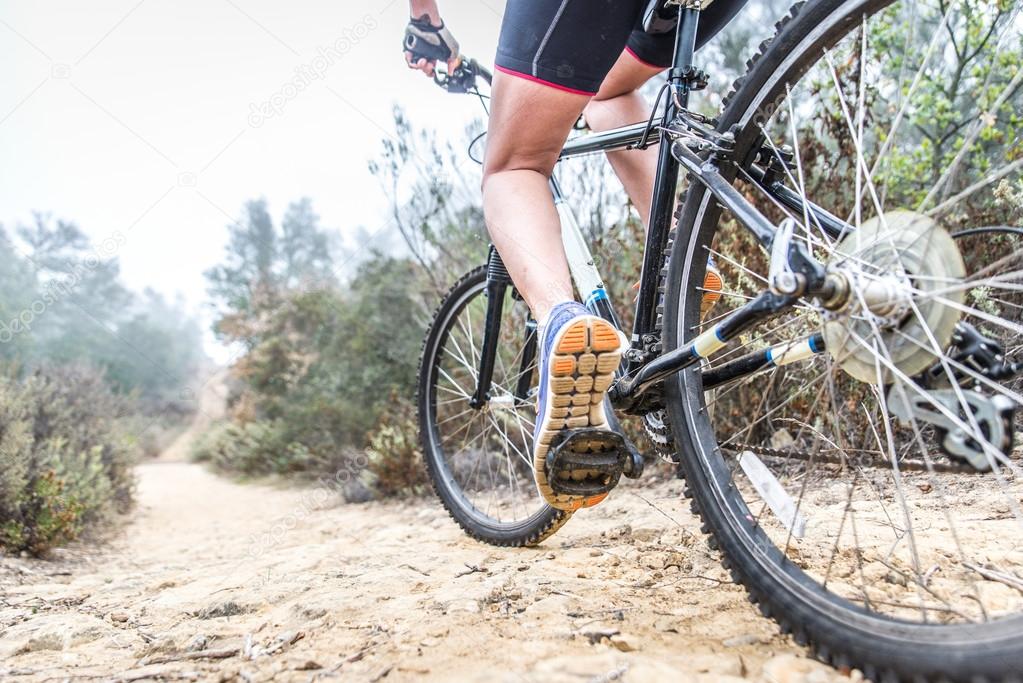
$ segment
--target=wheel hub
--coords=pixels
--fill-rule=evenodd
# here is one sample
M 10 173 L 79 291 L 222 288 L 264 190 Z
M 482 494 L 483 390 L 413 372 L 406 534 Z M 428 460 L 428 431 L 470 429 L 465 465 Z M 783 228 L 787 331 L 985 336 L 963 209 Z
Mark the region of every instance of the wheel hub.
M 840 367 L 852 377 L 865 382 L 877 382 L 879 369 L 883 383 L 890 383 L 896 376 L 889 364 L 911 378 L 936 362 L 935 344 L 943 351 L 951 339 L 964 297 L 963 289 L 955 286 L 965 277 L 965 265 L 953 238 L 931 218 L 911 211 L 897 210 L 867 221 L 837 244 L 828 263 L 828 268 L 842 274 L 848 282 L 850 290 L 847 306 L 827 315 L 824 330 L 827 348 Z

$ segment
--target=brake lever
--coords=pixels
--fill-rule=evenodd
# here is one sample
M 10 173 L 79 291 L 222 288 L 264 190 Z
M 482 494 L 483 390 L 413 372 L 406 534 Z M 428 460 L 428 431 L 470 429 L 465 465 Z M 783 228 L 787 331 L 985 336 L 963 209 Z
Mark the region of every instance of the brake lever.
M 457 65 L 451 73 L 441 69 L 440 62 L 434 74 L 434 83 L 451 93 L 460 94 L 469 92 L 469 88 L 475 83 L 477 72 L 473 65 L 472 60 L 466 60 L 463 56 L 459 56 Z

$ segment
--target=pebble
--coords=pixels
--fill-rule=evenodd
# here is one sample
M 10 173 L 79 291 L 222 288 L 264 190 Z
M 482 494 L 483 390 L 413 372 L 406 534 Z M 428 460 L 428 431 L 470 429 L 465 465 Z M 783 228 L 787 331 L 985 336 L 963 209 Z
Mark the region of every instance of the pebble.
M 768 683 L 828 683 L 845 679 L 840 674 L 820 663 L 791 654 L 782 654 L 774 657 L 766 662 L 763 667 L 762 673 L 764 680 Z
M 612 646 L 622 652 L 632 652 L 638 650 L 637 639 L 633 636 L 625 634 L 618 634 L 613 636 L 609 639 Z
M 744 634 L 725 639 L 722 642 L 723 646 L 731 648 L 766 643 L 768 640 L 760 636 L 753 634 Z
M 186 651 L 194 652 L 203 650 L 207 648 L 209 644 L 209 637 L 203 634 L 197 634 L 192 639 L 186 648 Z

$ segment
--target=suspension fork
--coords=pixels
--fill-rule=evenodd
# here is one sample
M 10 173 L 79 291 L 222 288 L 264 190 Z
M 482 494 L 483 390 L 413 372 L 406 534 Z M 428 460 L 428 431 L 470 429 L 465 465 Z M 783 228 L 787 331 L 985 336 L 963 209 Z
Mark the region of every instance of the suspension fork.
M 483 338 L 481 347 L 477 381 L 475 391 L 469 402 L 472 408 L 479 409 L 489 401 L 493 373 L 500 334 L 500 329 L 503 312 L 505 295 L 512 282 L 507 270 L 495 247 L 491 245 L 488 258 L 486 291 L 487 301 Z

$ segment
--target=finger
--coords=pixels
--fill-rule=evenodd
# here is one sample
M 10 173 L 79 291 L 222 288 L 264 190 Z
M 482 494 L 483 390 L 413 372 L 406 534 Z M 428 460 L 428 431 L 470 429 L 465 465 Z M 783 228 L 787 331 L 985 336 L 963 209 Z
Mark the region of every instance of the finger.
M 417 68 L 414 59 L 412 52 L 406 50 L 404 53 L 405 60 L 407 64 L 408 68 L 413 69 Z

